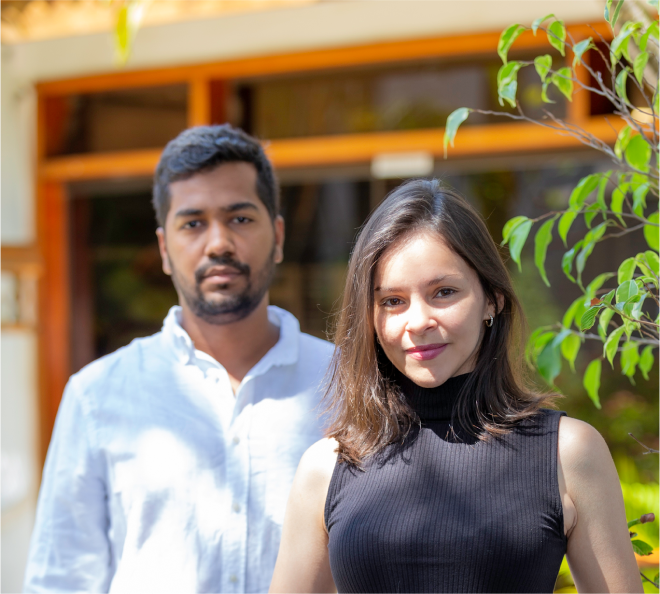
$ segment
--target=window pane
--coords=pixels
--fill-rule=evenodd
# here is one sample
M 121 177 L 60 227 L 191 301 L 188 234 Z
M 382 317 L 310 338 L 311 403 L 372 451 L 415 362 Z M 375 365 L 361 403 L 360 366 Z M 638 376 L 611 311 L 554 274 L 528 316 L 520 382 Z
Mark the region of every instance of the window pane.
M 238 124 L 263 138 L 281 138 L 403 130 L 443 127 L 449 113 L 462 106 L 485 110 L 506 111 L 497 101 L 496 81 L 501 62 L 495 57 L 465 62 L 422 62 L 394 66 L 269 78 L 244 82 L 237 86 L 235 97 L 240 105 Z M 540 117 L 547 108 L 560 117 L 565 111 L 565 101 L 553 87 L 548 94 L 557 103 L 548 105 L 541 101 L 540 79 L 532 66 L 520 71 L 518 96 L 524 111 L 531 117 Z M 474 113 L 465 124 L 472 125 L 506 121 L 505 118 Z
M 46 106 L 47 146 L 48 156 L 109 151 L 130 150 L 162 147 L 187 126 L 187 84 L 118 90 L 99 93 L 48 98 Z

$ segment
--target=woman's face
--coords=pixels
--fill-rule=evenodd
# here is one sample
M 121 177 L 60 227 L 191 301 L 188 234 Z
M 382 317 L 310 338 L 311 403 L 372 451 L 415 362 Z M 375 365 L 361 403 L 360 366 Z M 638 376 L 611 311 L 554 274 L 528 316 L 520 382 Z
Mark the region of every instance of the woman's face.
M 422 230 L 405 236 L 387 249 L 377 264 L 374 281 L 374 322 L 378 339 L 386 355 L 396 368 L 421 387 L 435 387 L 444 383 L 447 379 L 473 370 L 485 327 L 484 321 L 495 315 L 494 307 L 487 300 L 476 273 L 462 258 L 452 251 L 438 234 L 428 230 Z

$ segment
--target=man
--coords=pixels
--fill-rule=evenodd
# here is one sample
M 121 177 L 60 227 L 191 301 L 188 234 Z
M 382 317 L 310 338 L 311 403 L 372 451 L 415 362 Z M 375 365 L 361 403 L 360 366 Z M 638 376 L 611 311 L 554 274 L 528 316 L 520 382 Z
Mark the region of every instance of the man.
M 287 497 L 299 459 L 308 446 L 321 437 L 318 404 L 332 349 L 329 343 L 301 333 L 295 316 L 268 304 L 268 290 L 275 267 L 283 259 L 284 223 L 278 212 L 278 190 L 272 169 L 259 144 L 245 133 L 226 125 L 188 129 L 166 146 L 155 174 L 153 201 L 159 226 L 157 235 L 165 273 L 171 275 L 180 303 L 171 309 L 159 334 L 141 339 L 87 366 L 69 380 L 59 412 L 45 467 L 26 575 L 25 591 L 87 591 L 266 592 L 275 563 Z

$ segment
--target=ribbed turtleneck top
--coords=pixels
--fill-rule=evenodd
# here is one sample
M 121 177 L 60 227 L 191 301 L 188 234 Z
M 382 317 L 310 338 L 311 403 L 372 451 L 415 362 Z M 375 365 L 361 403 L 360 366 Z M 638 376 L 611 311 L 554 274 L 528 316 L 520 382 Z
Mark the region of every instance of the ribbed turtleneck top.
M 339 592 L 552 592 L 566 547 L 557 474 L 557 433 L 561 413 L 544 409 L 499 439 L 479 440 L 451 431 L 452 410 L 468 375 L 461 375 L 432 390 L 419 387 L 406 378 L 398 379 L 403 393 L 420 418 L 422 426 L 412 431 L 402 446 L 391 446 L 363 462 L 363 469 L 337 462 L 330 484 L 325 507 L 331 570 Z

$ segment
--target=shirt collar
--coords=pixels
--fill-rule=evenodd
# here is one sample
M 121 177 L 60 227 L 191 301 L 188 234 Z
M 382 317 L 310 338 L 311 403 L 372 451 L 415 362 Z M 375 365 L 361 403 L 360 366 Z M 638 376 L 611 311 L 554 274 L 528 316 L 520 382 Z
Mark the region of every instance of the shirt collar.
M 299 340 L 300 328 L 298 320 L 290 313 L 276 306 L 268 306 L 268 318 L 270 322 L 278 326 L 280 330 L 280 335 L 278 341 L 258 363 L 254 366 L 248 375 L 259 375 L 265 373 L 271 366 L 280 366 L 296 364 L 299 354 Z M 162 332 L 166 343 L 172 350 L 176 358 L 183 364 L 196 364 L 200 357 L 208 361 L 212 357 L 196 350 L 192 340 L 181 324 L 182 307 L 174 305 L 169 311 L 163 323 Z

